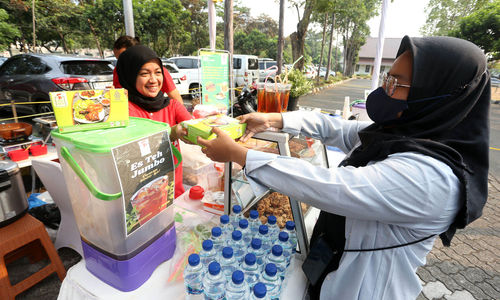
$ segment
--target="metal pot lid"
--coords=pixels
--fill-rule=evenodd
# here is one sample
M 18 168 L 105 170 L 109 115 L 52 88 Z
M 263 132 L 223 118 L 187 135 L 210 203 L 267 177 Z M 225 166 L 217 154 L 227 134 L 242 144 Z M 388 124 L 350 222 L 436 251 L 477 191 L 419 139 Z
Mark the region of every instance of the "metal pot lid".
M 12 175 L 18 172 L 19 170 L 18 164 L 15 162 L 8 160 L 2 160 L 4 161 L 0 161 L 0 171 L 4 171 L 8 172 L 8 175 Z

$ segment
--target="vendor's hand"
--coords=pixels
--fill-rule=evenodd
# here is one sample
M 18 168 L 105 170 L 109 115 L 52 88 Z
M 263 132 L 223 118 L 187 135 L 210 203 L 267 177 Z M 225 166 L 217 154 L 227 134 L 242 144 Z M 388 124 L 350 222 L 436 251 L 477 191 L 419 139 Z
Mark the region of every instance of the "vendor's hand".
M 261 132 L 266 131 L 269 127 L 279 128 L 283 128 L 282 122 L 282 118 L 280 113 L 251 113 L 237 117 L 238 120 L 240 120 L 240 123 L 247 123 L 246 131 L 240 139 L 241 142 L 245 142 L 255 134 Z
M 209 158 L 214 161 L 221 162 L 227 162 L 232 161 L 244 166 L 246 161 L 246 155 L 248 150 L 244 147 L 238 144 L 230 137 L 223 131 L 217 127 L 213 127 L 212 132 L 216 134 L 217 138 L 210 140 L 206 140 L 200 137 L 197 137 L 197 141 L 200 146 L 202 146 L 202 152 Z
M 180 124 L 177 124 L 172 127 L 171 128 L 170 139 L 172 142 L 176 140 L 181 139 L 184 141 L 186 140 L 183 137 L 187 135 L 187 129 L 185 128 Z

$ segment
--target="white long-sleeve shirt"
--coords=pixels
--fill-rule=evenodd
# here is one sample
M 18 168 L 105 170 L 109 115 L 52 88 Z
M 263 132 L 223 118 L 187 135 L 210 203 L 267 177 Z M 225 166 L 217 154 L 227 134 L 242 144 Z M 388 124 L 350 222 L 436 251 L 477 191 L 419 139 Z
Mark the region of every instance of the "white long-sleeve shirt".
M 460 182 L 447 165 L 431 157 L 414 152 L 395 153 L 381 161 L 374 161 L 363 167 L 339 167 L 330 169 L 314 166 L 303 160 L 250 150 L 246 158 L 246 174 L 256 195 L 269 188 L 328 212 L 346 216 L 345 236 L 346 240 L 345 249 L 370 249 L 402 244 L 418 240 L 433 234 L 440 234 L 449 227 L 459 210 Z M 344 252 L 339 268 L 326 276 L 321 289 L 321 299 L 416 299 L 422 288 L 415 270 L 426 263 L 425 258 L 432 248 L 435 237 L 415 244 L 387 250 L 363 252 Z M 359 144 L 358 132 L 370 123 L 346 121 L 315 112 L 291 112 L 283 114 L 283 131 L 296 135 L 301 134 L 321 140 L 324 144 L 338 147 L 347 153 Z

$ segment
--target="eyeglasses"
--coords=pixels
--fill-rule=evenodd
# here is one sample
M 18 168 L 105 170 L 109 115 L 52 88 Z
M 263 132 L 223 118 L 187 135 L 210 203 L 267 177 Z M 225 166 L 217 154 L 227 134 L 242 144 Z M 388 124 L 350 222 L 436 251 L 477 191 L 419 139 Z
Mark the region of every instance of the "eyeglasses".
M 388 73 L 383 73 L 382 80 L 381 78 L 380 86 L 385 86 L 385 92 L 386 92 L 388 96 L 392 96 L 394 93 L 397 87 L 404 87 L 408 88 L 412 87 L 410 85 L 402 84 L 398 84 L 397 82 L 397 78 L 391 75 L 386 74 Z

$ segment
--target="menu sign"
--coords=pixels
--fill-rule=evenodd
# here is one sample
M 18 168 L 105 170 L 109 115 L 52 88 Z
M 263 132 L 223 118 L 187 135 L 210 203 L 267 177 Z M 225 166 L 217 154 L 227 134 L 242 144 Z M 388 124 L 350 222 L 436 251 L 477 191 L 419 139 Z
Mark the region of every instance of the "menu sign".
M 119 179 L 124 201 L 126 234 L 127 236 L 139 228 L 164 210 L 172 204 L 174 199 L 174 166 L 170 141 L 168 132 L 164 131 L 111 149 L 115 166 L 119 175 Z
M 201 103 L 206 104 L 213 105 L 220 108 L 229 109 L 229 54 L 225 52 L 204 51 L 200 51 L 201 69 L 201 74 L 202 96 Z

